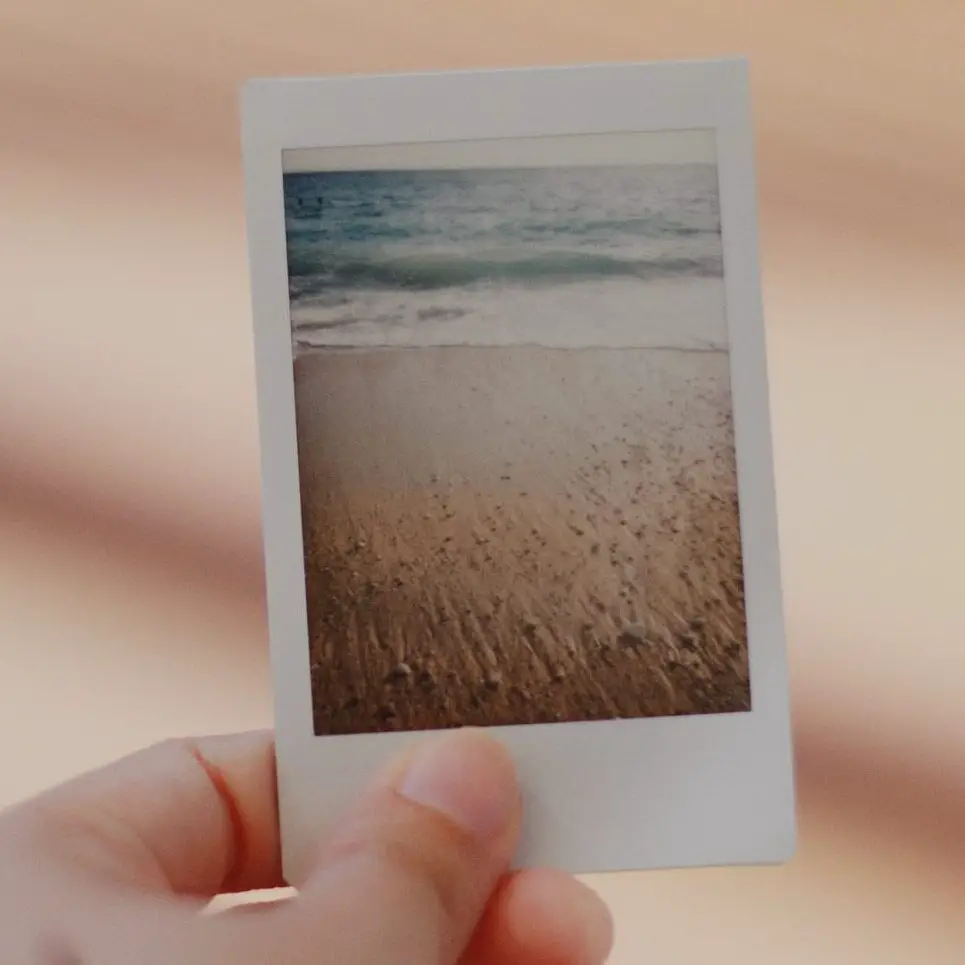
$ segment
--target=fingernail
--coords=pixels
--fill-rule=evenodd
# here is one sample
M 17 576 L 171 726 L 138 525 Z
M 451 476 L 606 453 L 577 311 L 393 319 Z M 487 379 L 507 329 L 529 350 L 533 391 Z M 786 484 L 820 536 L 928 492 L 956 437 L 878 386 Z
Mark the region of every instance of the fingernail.
M 440 812 L 478 839 L 489 840 L 505 828 L 511 819 L 518 800 L 515 770 L 508 751 L 496 741 L 474 732 L 460 732 L 425 744 L 414 754 L 398 791 L 407 799 Z

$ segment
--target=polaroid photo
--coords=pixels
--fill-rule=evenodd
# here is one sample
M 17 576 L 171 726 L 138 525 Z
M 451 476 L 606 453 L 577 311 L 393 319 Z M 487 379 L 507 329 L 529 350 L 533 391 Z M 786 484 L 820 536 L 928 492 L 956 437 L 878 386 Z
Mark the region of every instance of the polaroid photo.
M 527 814 L 517 865 L 547 865 L 578 872 L 782 862 L 794 850 L 795 818 L 789 702 L 757 238 L 753 142 L 747 65 L 728 61 L 248 82 L 243 97 L 243 136 L 261 445 L 268 616 L 276 701 L 278 788 L 287 879 L 297 886 L 320 839 L 382 762 L 425 733 L 463 726 L 488 727 L 516 755 Z

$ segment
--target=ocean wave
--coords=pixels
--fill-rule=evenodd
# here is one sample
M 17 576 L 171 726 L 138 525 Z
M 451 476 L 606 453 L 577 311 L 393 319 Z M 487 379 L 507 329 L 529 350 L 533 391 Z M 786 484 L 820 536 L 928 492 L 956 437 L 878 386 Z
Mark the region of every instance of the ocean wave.
M 715 222 L 708 224 L 694 225 L 666 219 L 653 215 L 638 217 L 626 217 L 580 221 L 564 226 L 567 233 L 578 236 L 610 236 L 624 238 L 647 238 L 651 239 L 696 237 L 701 235 L 714 236 L 719 235 L 719 225 Z M 522 223 L 514 228 L 522 236 L 532 235 L 542 236 L 562 233 L 560 222 L 549 220 L 544 223 Z
M 645 280 L 668 278 L 718 277 L 722 275 L 721 257 L 664 256 L 647 259 L 619 257 L 595 253 L 562 251 L 510 258 L 454 255 L 401 255 L 327 261 L 316 252 L 290 252 L 289 273 L 293 283 L 293 296 L 336 290 L 380 290 L 425 291 L 483 286 L 526 286 L 557 285 L 619 278 Z
M 652 214 L 636 217 L 592 218 L 587 219 L 548 217 L 542 220 L 521 218 L 493 221 L 493 213 L 483 208 L 447 212 L 446 233 L 449 240 L 455 243 L 468 241 L 480 245 L 507 239 L 524 243 L 535 240 L 541 242 L 548 237 L 569 237 L 582 241 L 598 238 L 641 239 L 656 240 L 719 235 L 719 221 L 704 217 L 696 224 Z M 313 245 L 324 247 L 338 244 L 381 243 L 401 242 L 432 235 L 422 223 L 414 224 L 399 220 L 399 212 L 393 212 L 397 220 L 377 212 L 362 212 L 355 210 L 351 220 L 323 217 L 320 213 L 286 218 L 286 234 L 295 245 L 306 247 Z
M 343 304 L 331 304 L 327 298 L 309 296 L 291 305 L 292 339 L 298 352 L 324 346 L 504 345 L 525 344 L 576 348 L 585 346 L 711 348 L 728 345 L 723 282 L 719 279 L 693 279 L 683 282 L 640 284 L 625 280 L 571 286 L 470 288 L 451 291 L 400 292 L 396 291 L 367 291 Z

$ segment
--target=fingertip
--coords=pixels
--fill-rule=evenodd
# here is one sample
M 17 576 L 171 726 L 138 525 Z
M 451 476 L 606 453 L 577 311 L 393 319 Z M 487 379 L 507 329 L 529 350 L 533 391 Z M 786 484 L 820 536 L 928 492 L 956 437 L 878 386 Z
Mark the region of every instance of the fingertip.
M 529 965 L 602 965 L 611 953 L 614 941 L 614 927 L 611 913 L 600 897 L 589 887 L 570 875 L 550 869 L 523 870 L 505 878 L 493 899 L 473 942 L 472 954 L 467 961 L 473 964 L 496 961 L 525 961 Z
M 611 912 L 606 904 L 594 890 L 579 880 L 560 873 L 559 877 L 565 879 L 565 886 L 562 881 L 557 885 L 561 892 L 568 891 L 568 897 L 564 899 L 570 913 L 570 924 L 578 934 L 576 944 L 583 949 L 583 961 L 580 965 L 599 965 L 607 960 L 612 950 L 614 941 L 614 924 Z

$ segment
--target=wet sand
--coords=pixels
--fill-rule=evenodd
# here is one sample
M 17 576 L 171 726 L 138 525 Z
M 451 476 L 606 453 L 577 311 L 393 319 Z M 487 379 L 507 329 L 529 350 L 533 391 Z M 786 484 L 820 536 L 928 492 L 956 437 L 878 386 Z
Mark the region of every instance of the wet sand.
M 315 733 L 327 734 L 745 711 L 750 701 L 727 354 L 718 352 L 641 349 L 554 349 L 521 347 L 324 350 L 297 358 L 295 366 Z

